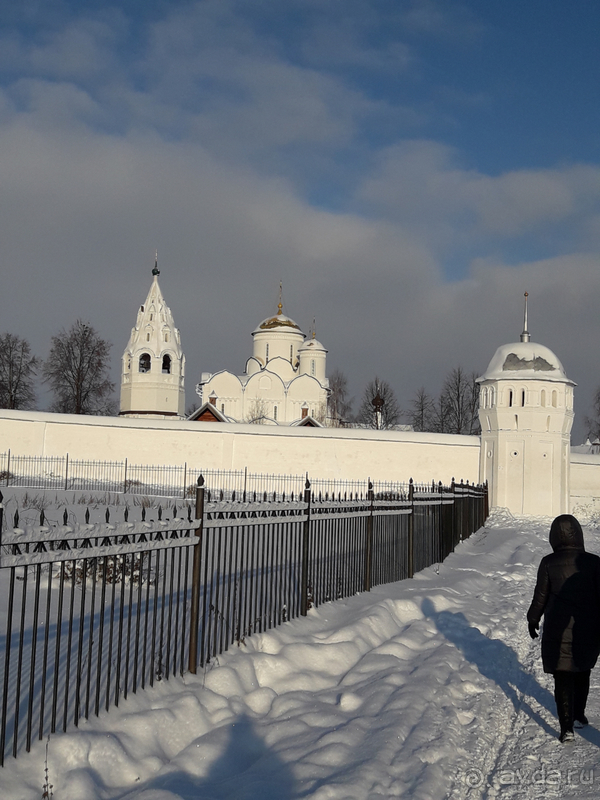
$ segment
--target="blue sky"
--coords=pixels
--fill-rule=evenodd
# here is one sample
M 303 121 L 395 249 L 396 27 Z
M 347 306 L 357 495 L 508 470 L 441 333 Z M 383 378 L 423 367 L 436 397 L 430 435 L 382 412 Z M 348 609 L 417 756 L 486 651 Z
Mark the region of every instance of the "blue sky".
M 0 254 L 4 287 L 0 304 L 2 328 L 28 337 L 39 356 L 45 357 L 51 335 L 81 316 L 113 341 L 114 375 L 138 306 L 146 295 L 155 247 L 159 249 L 162 288 L 181 332 L 188 363 L 188 400 L 201 371 L 241 370 L 251 347 L 250 330 L 276 308 L 279 281 L 283 279 L 286 311 L 306 330 L 315 315 L 319 337 L 329 349 L 329 367 L 344 370 L 357 397 L 375 373 L 393 383 L 405 407 L 421 384 L 436 393 L 446 371 L 456 365 L 482 373 L 498 344 L 519 338 L 524 290 L 530 291 L 530 328 L 533 338 L 555 349 L 578 388 L 576 439 L 600 378 L 596 344 L 599 338 L 600 166 L 599 56 L 600 6 L 593 2 L 437 2 L 433 0 L 205 0 L 201 2 L 25 2 L 0 6 Z

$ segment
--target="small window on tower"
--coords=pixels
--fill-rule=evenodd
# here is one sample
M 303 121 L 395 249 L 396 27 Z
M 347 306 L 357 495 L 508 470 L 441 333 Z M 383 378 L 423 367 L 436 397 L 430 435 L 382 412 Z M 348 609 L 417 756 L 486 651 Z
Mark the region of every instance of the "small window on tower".
M 525 405 L 525 399 L 526 397 L 525 390 L 522 390 L 521 399 L 521 406 L 524 407 Z
M 266 362 L 268 362 L 269 358 L 269 345 L 267 342 L 266 347 Z
M 316 371 L 315 360 L 311 360 L 311 375 L 314 376 L 315 376 Z
M 150 333 L 147 333 L 146 336 L 146 341 L 149 342 L 150 340 Z
M 224 414 L 225 408 L 225 406 L 223 402 L 221 405 L 221 413 Z
M 165 332 L 164 337 L 164 342 L 168 343 L 169 340 L 169 336 L 168 332 Z
M 278 415 L 278 410 L 277 406 L 274 406 L 274 417 L 273 417 L 275 421 L 277 421 Z
M 145 353 L 140 356 L 139 363 L 139 373 L 146 373 L 151 371 L 151 356 L 147 353 Z
M 165 374 L 170 374 L 171 372 L 171 360 L 170 356 L 167 354 L 163 356 L 162 365 L 162 373 Z
M 293 360 L 293 345 L 290 345 L 290 362 L 294 361 Z
M 153 315 L 151 312 L 150 317 L 150 321 L 153 321 Z

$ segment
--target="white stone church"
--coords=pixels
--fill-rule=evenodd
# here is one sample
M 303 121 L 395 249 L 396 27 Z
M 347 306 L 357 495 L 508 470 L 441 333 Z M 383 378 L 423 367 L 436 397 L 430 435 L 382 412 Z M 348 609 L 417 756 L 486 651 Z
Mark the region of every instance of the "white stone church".
M 248 422 L 277 425 L 305 425 L 318 426 L 326 420 L 329 382 L 326 376 L 326 349 L 316 338 L 314 329 L 308 339 L 294 320 L 284 314 L 281 298 L 277 314 L 262 321 L 253 332 L 253 353 L 247 360 L 242 376 L 223 370 L 213 374 L 203 373 L 196 389 L 201 405 L 189 419 L 194 420 L 224 422 Z M 153 280 L 145 303 L 141 306 L 122 360 L 120 415 L 133 418 L 184 419 L 184 392 L 185 359 L 181 346 L 179 330 L 175 327 L 172 314 L 165 302 L 158 281 L 159 271 L 157 259 L 153 271 Z

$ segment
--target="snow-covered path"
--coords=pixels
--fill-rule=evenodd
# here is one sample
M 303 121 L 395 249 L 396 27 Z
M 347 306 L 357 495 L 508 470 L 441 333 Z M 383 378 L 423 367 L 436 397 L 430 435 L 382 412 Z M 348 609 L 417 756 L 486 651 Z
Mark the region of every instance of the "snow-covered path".
M 83 724 L 78 732 L 50 738 L 48 767 L 56 798 L 63 800 L 192 800 L 295 800 L 368 800 L 396 798 L 476 800 L 480 798 L 597 797 L 600 780 L 600 672 L 593 672 L 589 707 L 590 726 L 570 745 L 560 745 L 550 678 L 542 673 L 538 642 L 530 641 L 523 617 L 531 598 L 537 564 L 546 551 L 549 520 L 515 521 L 497 515 L 440 566 L 429 568 L 412 579 L 310 611 L 309 616 L 253 638 L 226 654 L 201 675 L 166 682 L 136 696 L 109 713 Z M 0 796 L 16 800 L 40 799 L 46 747 L 40 742 L 31 754 L 11 762 L 0 772 Z M 600 553 L 600 534 L 590 527 L 585 529 L 587 549 Z

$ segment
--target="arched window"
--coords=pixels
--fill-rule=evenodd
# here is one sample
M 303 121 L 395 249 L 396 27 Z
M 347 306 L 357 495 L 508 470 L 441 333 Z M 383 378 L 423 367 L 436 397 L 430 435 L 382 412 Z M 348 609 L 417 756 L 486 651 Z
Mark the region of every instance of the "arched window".
M 490 407 L 492 408 L 494 407 L 495 399 L 495 391 L 493 387 L 490 387 Z
M 546 407 L 546 390 L 542 388 L 540 398 L 541 405 L 542 407 Z
M 167 354 L 166 353 L 163 357 L 162 364 L 162 373 L 165 374 L 170 374 L 171 372 L 171 357 Z
M 278 410 L 277 406 L 274 406 L 274 410 L 273 417 L 276 422 L 278 418 Z
M 146 341 L 149 342 L 150 340 L 150 333 L 147 333 L 146 336 Z
M 557 392 L 558 391 L 554 390 L 552 392 L 552 406 L 556 408 L 557 406 Z
M 294 361 L 293 360 L 293 345 L 290 345 L 290 362 Z
M 168 332 L 165 332 L 164 335 L 164 342 L 168 343 L 169 339 L 169 335 Z
M 524 388 L 521 393 L 521 406 L 524 407 L 525 405 L 525 400 L 526 394 Z
M 509 390 L 509 404 L 508 402 L 509 407 L 512 407 L 513 405 L 513 391 L 511 390 Z
M 147 373 L 151 371 L 151 356 L 147 353 L 143 353 L 139 359 L 139 373 Z
M 315 360 L 311 360 L 311 375 L 314 376 L 315 376 L 316 372 L 316 367 Z
M 269 358 L 269 345 L 267 342 L 266 347 L 266 362 L 268 362 Z

